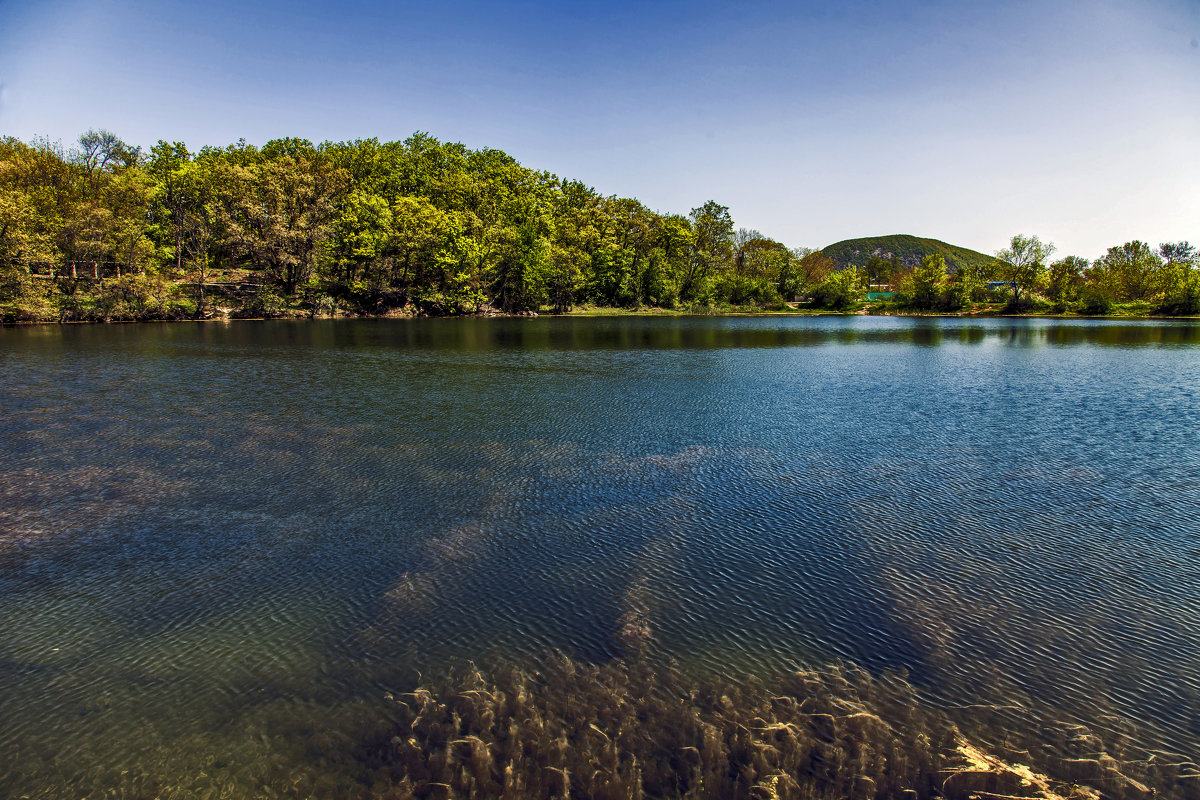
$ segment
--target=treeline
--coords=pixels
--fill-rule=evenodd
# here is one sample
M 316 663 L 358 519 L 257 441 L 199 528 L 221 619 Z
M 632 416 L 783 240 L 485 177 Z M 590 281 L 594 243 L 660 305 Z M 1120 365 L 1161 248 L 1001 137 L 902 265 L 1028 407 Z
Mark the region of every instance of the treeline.
M 967 264 L 950 273 L 941 254 L 928 254 L 917 267 L 905 267 L 892 254 L 876 252 L 830 276 L 813 292 L 817 301 L 829 307 L 851 307 L 867 288 L 895 290 L 887 305 L 902 309 L 938 311 L 957 311 L 999 301 L 1006 312 L 1070 312 L 1103 316 L 1122 306 L 1131 312 L 1176 315 L 1200 315 L 1200 253 L 1188 242 L 1163 243 L 1156 248 L 1137 240 L 1109 248 L 1104 256 L 1092 261 L 1075 255 L 1051 261 L 1055 247 L 1035 236 L 1015 235 L 1008 247 L 996 252 L 997 262 Z
M 952 311 L 1001 302 L 1008 311 L 1072 311 L 1101 315 L 1124 303 L 1136 313 L 1200 314 L 1200 277 L 1196 249 L 1185 241 L 1152 247 L 1136 240 L 1114 248 L 1094 262 L 1074 255 L 1052 262 L 1053 247 L 1034 237 L 1016 236 L 994 263 L 973 264 L 951 271 L 937 254 L 911 267 L 889 253 L 876 252 L 843 269 L 824 253 L 784 245 L 753 230 L 736 229 L 728 208 L 711 200 L 683 215 L 654 212 L 635 199 L 604 195 L 583 184 L 524 167 L 498 149 L 475 150 L 418 133 L 401 142 L 360 141 L 314 144 L 302 139 L 276 139 L 259 148 L 243 142 L 191 152 L 182 143 L 161 141 L 146 153 L 106 131 L 88 131 L 70 150 L 45 140 L 0 139 L 0 320 L 156 319 L 213 315 L 270 316 L 290 309 L 320 314 L 527 312 L 548 309 L 561 313 L 579 305 L 634 308 L 784 307 L 784 301 L 801 298 L 814 307 L 844 310 L 859 306 L 870 289 L 895 292 L 883 308 Z
M 290 305 L 318 312 L 381 313 L 397 308 L 440 314 L 469 313 L 491 308 L 510 313 L 548 308 L 561 312 L 580 304 L 619 307 L 778 303 L 817 284 L 829 270 L 817 253 L 789 248 L 754 231 L 736 230 L 728 208 L 710 200 L 685 215 L 657 213 L 634 199 L 603 195 L 583 184 L 524 167 L 498 149 L 475 150 L 418 133 L 399 143 L 364 140 L 315 145 L 302 139 L 274 139 L 260 148 L 244 143 L 190 152 L 184 144 L 161 141 L 146 153 L 106 131 L 89 131 L 69 150 L 48 141 L 0 140 L 0 305 L 9 319 L 104 319 L 203 316 L 212 312 L 215 298 L 244 315 L 268 315 Z

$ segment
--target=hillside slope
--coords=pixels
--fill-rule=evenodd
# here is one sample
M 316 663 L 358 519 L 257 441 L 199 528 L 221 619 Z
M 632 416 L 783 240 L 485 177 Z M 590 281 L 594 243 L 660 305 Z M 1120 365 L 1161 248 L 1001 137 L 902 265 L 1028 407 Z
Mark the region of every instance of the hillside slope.
M 868 258 L 876 252 L 887 260 L 894 255 L 905 266 L 917 266 L 925 255 L 939 252 L 944 258 L 951 273 L 962 267 L 978 266 L 988 268 L 996 266 L 1000 263 L 996 258 L 970 249 L 949 244 L 939 240 L 899 234 L 886 236 L 866 237 L 841 241 L 824 248 L 822 252 L 836 262 L 839 269 L 852 265 L 863 266 Z

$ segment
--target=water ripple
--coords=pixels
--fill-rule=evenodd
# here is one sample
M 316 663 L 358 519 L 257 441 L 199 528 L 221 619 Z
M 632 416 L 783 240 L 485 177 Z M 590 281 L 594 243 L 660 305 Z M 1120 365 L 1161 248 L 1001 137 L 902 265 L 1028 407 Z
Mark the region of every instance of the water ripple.
M 0 366 L 16 379 L 0 387 L 0 704 L 6 709 L 0 755 L 31 765 L 26 775 L 0 771 L 6 794 L 136 796 L 156 779 L 192 792 L 253 796 L 260 785 L 282 786 L 287 774 L 338 797 L 356 783 L 350 743 L 376 730 L 383 692 L 403 691 L 450 659 L 506 656 L 537 667 L 554 651 L 597 663 L 634 655 L 736 680 L 840 660 L 908 674 L 924 698 L 951 712 L 986 706 L 1013 731 L 1063 719 L 1155 749 L 1200 753 L 1200 541 L 1195 498 L 1200 495 L 1200 327 L 1190 324 L 959 320 L 545 320 L 534 319 L 5 331 Z

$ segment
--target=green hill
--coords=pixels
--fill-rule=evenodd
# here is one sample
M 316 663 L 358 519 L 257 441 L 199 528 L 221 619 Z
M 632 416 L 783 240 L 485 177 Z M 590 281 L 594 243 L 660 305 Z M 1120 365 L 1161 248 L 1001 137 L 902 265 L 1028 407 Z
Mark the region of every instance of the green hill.
M 852 265 L 863 266 L 868 258 L 875 253 L 888 260 L 895 256 L 905 266 L 917 266 L 925 255 L 939 252 L 944 258 L 951 273 L 964 266 L 979 266 L 991 269 L 1001 263 L 992 256 L 937 240 L 901 234 L 895 235 L 859 238 L 841 241 L 824 248 L 822 252 L 836 262 L 839 269 Z

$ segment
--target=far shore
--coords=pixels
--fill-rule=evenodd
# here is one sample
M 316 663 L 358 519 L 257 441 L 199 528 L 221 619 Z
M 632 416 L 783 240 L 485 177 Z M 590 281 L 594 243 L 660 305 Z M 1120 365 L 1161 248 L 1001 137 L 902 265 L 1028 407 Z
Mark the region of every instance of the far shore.
M 400 309 L 378 314 L 313 314 L 301 309 L 292 309 L 270 316 L 236 316 L 221 310 L 199 318 L 182 316 L 178 317 L 131 319 L 44 319 L 10 320 L 0 323 L 0 327 L 35 325 L 69 325 L 179 322 L 184 323 L 296 320 L 440 319 L 496 317 L 611 318 L 632 317 L 851 317 L 860 316 L 946 319 L 981 318 L 1079 320 L 1198 320 L 1200 316 L 1178 316 L 1117 310 L 1107 315 L 1090 315 L 1067 312 L 1039 312 L 1011 313 L 995 306 L 954 312 L 921 311 L 890 308 L 879 309 L 866 306 L 844 310 L 818 309 L 790 303 L 787 308 L 752 308 L 744 307 L 671 309 L 654 307 L 632 308 L 581 306 L 566 312 L 542 311 L 505 312 L 489 309 L 473 313 L 447 314 L 430 314 Z

